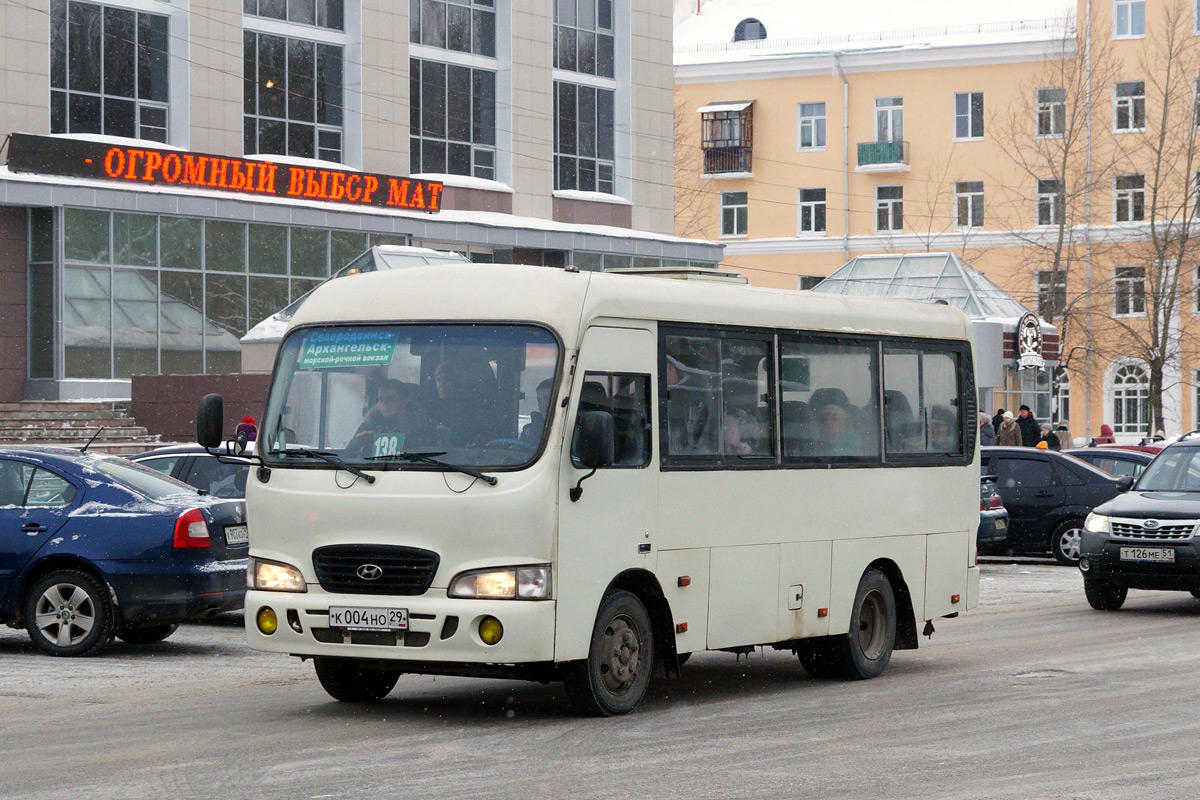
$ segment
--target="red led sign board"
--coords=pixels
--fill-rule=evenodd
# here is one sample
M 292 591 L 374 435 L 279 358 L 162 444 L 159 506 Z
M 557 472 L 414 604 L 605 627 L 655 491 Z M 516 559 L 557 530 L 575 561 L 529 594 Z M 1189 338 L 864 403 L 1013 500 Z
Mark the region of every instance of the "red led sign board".
M 439 212 L 443 186 L 440 182 L 316 167 L 308 167 L 249 159 L 136 146 L 119 146 L 98 142 L 14 133 L 9 146 L 8 168 L 14 172 L 96 179 L 130 185 L 195 187 L 231 193 L 432 212 Z

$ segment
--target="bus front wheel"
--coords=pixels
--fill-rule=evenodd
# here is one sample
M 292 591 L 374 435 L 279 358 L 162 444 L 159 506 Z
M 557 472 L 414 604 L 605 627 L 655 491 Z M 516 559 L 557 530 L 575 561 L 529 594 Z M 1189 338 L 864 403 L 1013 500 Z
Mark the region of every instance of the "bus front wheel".
M 571 702 L 579 712 L 592 716 L 612 716 L 626 714 L 638 706 L 647 691 L 654 663 L 654 646 L 650 619 L 642 602 L 631 592 L 619 591 L 607 597 L 601 604 L 592 635 L 587 659 L 563 665 L 564 685 Z
M 314 665 L 317 676 L 322 686 L 331 697 L 339 701 L 349 703 L 375 703 L 389 694 L 396 684 L 401 673 L 399 670 L 385 670 L 365 668 L 356 659 L 314 657 Z
M 802 641 L 797 651 L 802 664 L 813 677 L 859 680 L 877 677 L 887 668 L 895 644 L 897 625 L 897 609 L 893 590 L 889 580 L 880 570 L 872 568 L 865 571 L 860 581 L 853 603 L 850 629 L 846 634 Z

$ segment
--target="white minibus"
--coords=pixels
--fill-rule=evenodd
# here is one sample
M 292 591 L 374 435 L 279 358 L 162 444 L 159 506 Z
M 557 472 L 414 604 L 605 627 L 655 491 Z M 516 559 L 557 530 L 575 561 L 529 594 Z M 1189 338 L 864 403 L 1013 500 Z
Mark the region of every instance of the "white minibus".
M 923 623 L 973 608 L 978 601 L 976 408 L 970 322 L 949 306 L 763 289 L 720 282 L 465 262 L 344 276 L 319 287 L 296 313 L 280 345 L 247 493 L 251 539 L 246 632 L 252 648 L 313 659 L 320 684 L 338 701 L 372 702 L 389 694 L 401 673 L 558 680 L 581 713 L 626 714 L 642 701 L 652 676 L 675 677 L 689 654 L 707 649 L 743 653 L 761 645 L 794 652 L 809 674 L 858 680 L 881 674 L 895 649 L 916 649 Z M 219 397 L 202 400 L 197 435 L 210 448 L 220 441 Z

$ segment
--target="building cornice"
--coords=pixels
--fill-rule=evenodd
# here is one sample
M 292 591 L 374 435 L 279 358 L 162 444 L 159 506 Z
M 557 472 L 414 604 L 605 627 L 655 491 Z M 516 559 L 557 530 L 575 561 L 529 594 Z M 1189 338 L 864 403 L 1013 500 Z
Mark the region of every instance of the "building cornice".
M 929 43 L 857 52 L 851 48 L 845 51 L 795 54 L 754 54 L 746 58 L 698 63 L 678 63 L 680 55 L 674 68 L 676 85 L 717 82 L 742 81 L 749 79 L 827 76 L 834 74 L 835 61 L 840 61 L 841 68 L 845 73 L 873 72 L 937 68 L 959 68 L 986 65 L 1048 61 L 1070 56 L 1074 49 L 1073 39 L 1065 49 L 1061 39 L 1041 39 L 1030 41 L 944 45 Z M 686 58 L 695 58 L 697 54 L 688 54 Z

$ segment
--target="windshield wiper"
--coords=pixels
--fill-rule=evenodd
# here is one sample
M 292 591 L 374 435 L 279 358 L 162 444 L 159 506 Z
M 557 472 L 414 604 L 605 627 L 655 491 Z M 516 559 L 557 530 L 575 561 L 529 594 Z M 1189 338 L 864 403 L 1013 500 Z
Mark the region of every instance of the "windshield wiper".
M 369 484 L 373 484 L 376 480 L 375 476 L 369 474 L 359 468 L 348 463 L 333 453 L 325 451 L 302 447 L 288 447 L 282 450 L 269 451 L 271 455 L 298 455 L 318 458 L 339 468 L 364 479 Z
M 444 455 L 446 451 L 416 452 L 405 452 L 369 456 L 367 460 L 394 460 L 425 464 L 438 467 L 447 470 L 459 472 L 483 481 L 491 485 L 497 485 L 498 479 L 473 469 L 438 460 L 436 456 Z

